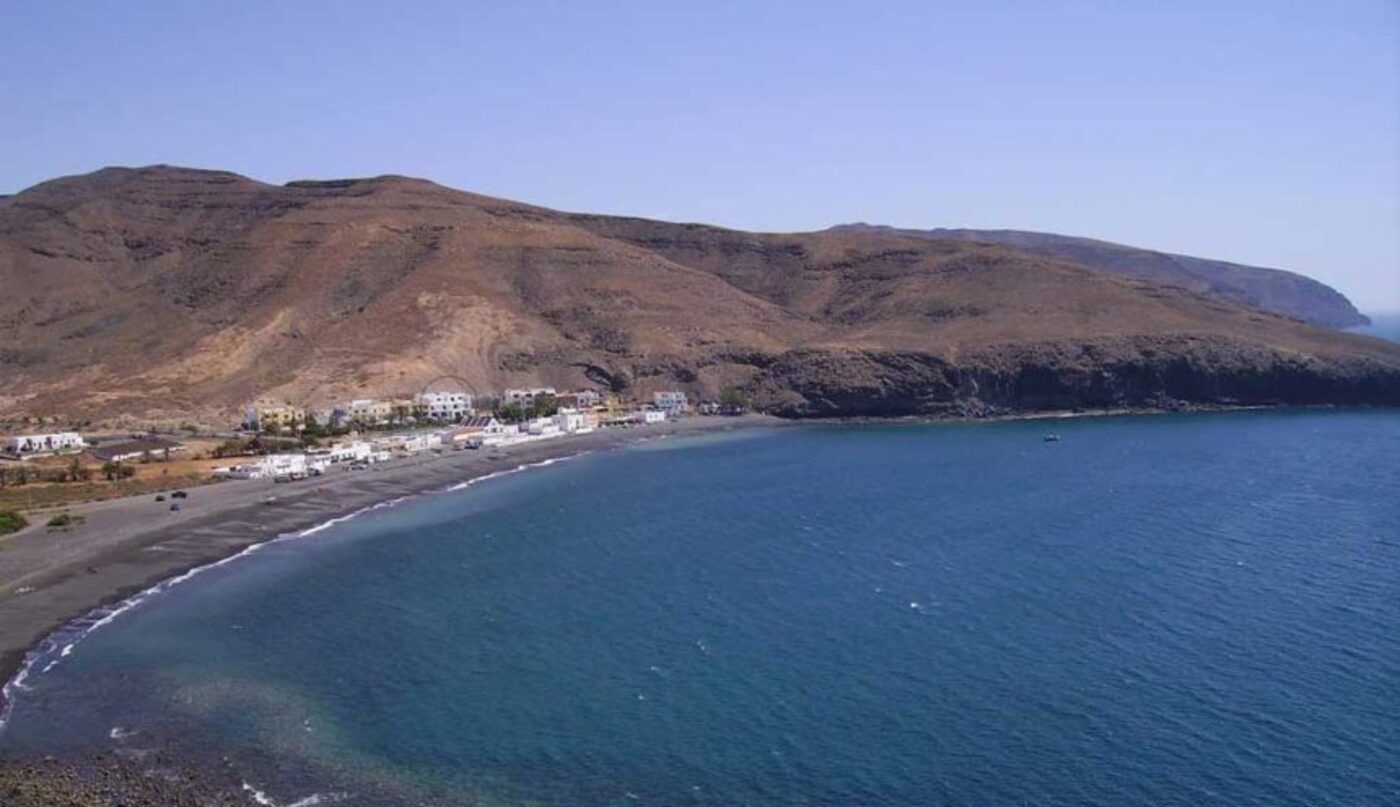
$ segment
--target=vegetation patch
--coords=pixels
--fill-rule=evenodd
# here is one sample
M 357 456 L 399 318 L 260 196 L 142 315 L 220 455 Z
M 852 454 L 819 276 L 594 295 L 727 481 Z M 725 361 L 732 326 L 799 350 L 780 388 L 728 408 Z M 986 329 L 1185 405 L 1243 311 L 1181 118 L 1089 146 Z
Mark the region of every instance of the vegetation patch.
M 27 521 L 20 513 L 10 510 L 0 511 L 0 535 L 12 533 L 19 531 L 28 525 Z
M 81 523 L 85 520 L 83 516 L 74 516 L 66 512 L 55 515 L 46 522 L 46 526 L 51 529 L 65 529 Z

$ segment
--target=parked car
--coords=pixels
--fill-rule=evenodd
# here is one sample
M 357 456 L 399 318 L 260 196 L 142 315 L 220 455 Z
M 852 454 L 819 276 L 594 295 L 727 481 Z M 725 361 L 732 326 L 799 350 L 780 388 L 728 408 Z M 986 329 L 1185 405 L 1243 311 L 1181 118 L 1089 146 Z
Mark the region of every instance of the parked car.
M 171 494 L 171 498 L 180 499 L 184 499 L 188 497 L 188 495 L 185 491 L 181 490 L 177 490 Z
M 166 502 L 166 497 L 162 494 L 158 494 L 155 498 L 155 502 Z

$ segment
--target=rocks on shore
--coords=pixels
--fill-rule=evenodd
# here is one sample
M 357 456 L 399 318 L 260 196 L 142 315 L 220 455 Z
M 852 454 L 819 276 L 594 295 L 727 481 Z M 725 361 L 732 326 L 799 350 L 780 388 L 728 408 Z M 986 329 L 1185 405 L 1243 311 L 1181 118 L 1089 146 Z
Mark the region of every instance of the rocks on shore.
M 99 754 L 76 760 L 61 760 L 51 757 L 36 759 L 0 759 L 0 802 L 8 807 L 107 807 L 118 805 L 213 807 L 247 804 L 247 797 L 238 788 L 219 782 L 209 774 L 189 770 L 158 751 L 141 754 Z

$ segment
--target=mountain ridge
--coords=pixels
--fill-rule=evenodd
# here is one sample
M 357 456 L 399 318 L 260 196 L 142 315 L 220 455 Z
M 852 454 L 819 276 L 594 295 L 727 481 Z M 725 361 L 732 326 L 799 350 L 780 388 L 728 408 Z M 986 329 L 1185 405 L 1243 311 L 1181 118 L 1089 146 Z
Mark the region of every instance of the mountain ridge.
M 1238 263 L 1130 246 L 1100 239 L 1012 229 L 936 228 L 925 230 L 892 227 L 859 222 L 829 228 L 835 230 L 886 232 L 933 239 L 954 239 L 994 243 L 1051 257 L 1070 260 L 1093 268 L 1189 288 L 1246 305 L 1292 316 L 1317 325 L 1339 329 L 1367 325 L 1370 321 L 1343 294 L 1315 279 L 1294 271 Z
M 943 414 L 986 415 L 1065 408 L 1287 403 L 1400 403 L 1400 347 L 1320 328 L 1193 290 L 1120 274 L 1000 244 L 882 232 L 751 233 L 704 225 L 566 212 L 451 189 L 426 180 L 397 176 L 266 184 L 231 172 L 148 165 L 45 181 L 0 202 L 0 369 L 0 417 L 225 421 L 250 399 L 271 397 L 318 405 L 369 395 L 412 392 L 441 375 L 463 378 L 479 393 L 525 384 L 594 385 L 634 394 L 678 386 L 705 398 L 738 387 L 764 409 L 792 416 Z

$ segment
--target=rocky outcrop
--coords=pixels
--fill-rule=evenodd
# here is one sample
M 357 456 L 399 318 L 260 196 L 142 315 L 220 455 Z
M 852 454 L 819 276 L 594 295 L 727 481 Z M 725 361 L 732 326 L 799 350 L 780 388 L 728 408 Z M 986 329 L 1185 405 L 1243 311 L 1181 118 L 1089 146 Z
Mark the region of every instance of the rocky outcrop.
M 886 416 L 990 416 L 1055 411 L 1119 409 L 1170 409 L 1190 407 L 1337 404 L 1371 404 L 1400 406 L 1400 367 L 1365 358 L 1327 359 L 1290 353 L 1260 345 L 1245 345 L 1217 339 L 1184 337 L 1177 339 L 1115 339 L 1090 342 L 1005 345 L 963 356 L 956 362 L 925 353 L 866 351 L 794 351 L 779 357 L 752 380 L 748 392 L 759 406 L 789 417 Z

